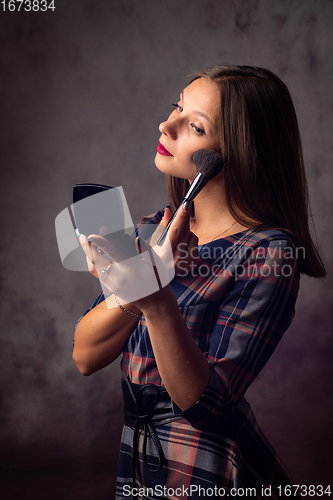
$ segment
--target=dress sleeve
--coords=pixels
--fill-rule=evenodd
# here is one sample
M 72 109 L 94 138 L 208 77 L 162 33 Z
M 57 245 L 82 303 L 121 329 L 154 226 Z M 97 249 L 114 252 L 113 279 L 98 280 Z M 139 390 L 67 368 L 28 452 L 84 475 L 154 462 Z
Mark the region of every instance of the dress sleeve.
M 255 248 L 245 260 L 229 271 L 232 275 L 229 287 L 222 296 L 216 323 L 210 335 L 208 350 L 205 354 L 210 365 L 210 378 L 206 390 L 198 401 L 180 414 L 195 427 L 201 429 L 213 429 L 233 412 L 237 403 L 242 399 L 247 389 L 269 359 L 292 320 L 299 286 L 299 272 L 296 258 L 288 240 L 272 240 Z

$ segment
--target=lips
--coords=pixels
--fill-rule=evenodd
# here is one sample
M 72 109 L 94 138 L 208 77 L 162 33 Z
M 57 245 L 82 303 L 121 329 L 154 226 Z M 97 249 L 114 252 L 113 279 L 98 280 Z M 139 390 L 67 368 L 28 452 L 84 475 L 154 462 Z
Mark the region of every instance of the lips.
M 160 154 L 164 156 L 173 156 L 160 142 L 157 147 L 157 152 Z

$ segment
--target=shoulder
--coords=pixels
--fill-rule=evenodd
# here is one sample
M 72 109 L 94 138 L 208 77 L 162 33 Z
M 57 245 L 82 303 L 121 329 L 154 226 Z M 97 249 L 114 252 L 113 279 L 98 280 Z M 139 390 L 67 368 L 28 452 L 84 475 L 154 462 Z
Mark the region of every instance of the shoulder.
M 254 229 L 250 229 L 243 233 L 236 243 L 252 248 L 255 248 L 259 246 L 266 245 L 279 241 L 286 245 L 286 244 L 293 245 L 292 238 L 290 234 L 283 230 L 277 229 L 258 230 Z
M 165 208 L 168 207 L 170 208 L 169 205 L 164 205 L 159 211 L 154 214 L 152 214 L 145 216 L 142 220 L 140 224 L 159 224 L 159 223 L 163 217 Z
M 261 284 L 266 291 L 268 284 L 276 286 L 278 283 L 281 288 L 286 286 L 289 287 L 290 283 L 294 283 L 294 295 L 297 295 L 299 280 L 298 250 L 293 243 L 291 235 L 285 231 L 277 229 L 258 231 L 256 230 L 247 232 L 239 241 L 239 245 L 235 247 L 233 258 L 229 260 L 228 265 L 229 270 L 232 270 L 238 280 L 254 280 Z
M 287 252 L 291 255 L 295 254 L 296 249 L 293 243 L 291 235 L 284 230 L 276 229 L 258 230 L 254 229 L 250 229 L 236 236 L 235 234 L 231 244 L 235 256 L 240 252 L 243 257 L 247 257 L 254 253 L 260 249 L 278 249 L 281 251 Z
M 210 252 L 214 258 L 208 261 L 216 266 L 220 266 L 221 271 L 227 271 L 232 275 L 239 272 L 240 267 L 271 265 L 281 266 L 287 263 L 292 265 L 296 269 L 296 264 L 298 256 L 298 251 L 293 244 L 292 237 L 285 231 L 278 229 L 260 230 L 250 229 L 244 232 L 236 234 L 226 238 L 220 247 L 210 248 Z M 206 260 L 206 254 L 204 248 L 200 256 Z
M 249 257 L 260 250 L 278 248 L 282 250 L 290 249 L 291 253 L 296 253 L 291 236 L 286 231 L 278 229 L 259 230 L 255 229 L 250 229 L 243 232 L 235 234 L 219 240 L 217 240 L 203 246 L 200 250 L 200 256 L 205 259 L 212 256 L 211 262 L 217 259 L 225 263 L 230 261 L 239 262 Z

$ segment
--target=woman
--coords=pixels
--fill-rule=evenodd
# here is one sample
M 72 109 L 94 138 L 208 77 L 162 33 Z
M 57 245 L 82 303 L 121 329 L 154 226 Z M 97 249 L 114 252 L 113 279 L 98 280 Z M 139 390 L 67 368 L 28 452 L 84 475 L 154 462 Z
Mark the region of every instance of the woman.
M 293 318 L 300 273 L 324 278 L 325 270 L 311 239 L 308 226 L 307 193 L 297 121 L 289 93 L 283 82 L 268 70 L 243 66 L 218 66 L 197 75 L 185 89 L 169 118 L 159 126 L 161 136 L 155 160 L 158 169 L 168 175 L 171 211 L 179 205 L 197 172 L 191 156 L 198 149 L 211 149 L 221 153 L 225 163 L 223 170 L 206 184 L 191 206 L 185 204 L 175 217 L 168 234 L 173 253 L 176 276 L 169 285 L 144 298 L 128 303 L 112 293 L 131 281 L 124 261 L 108 265 L 100 251 L 81 237 L 92 274 L 97 275 L 100 267 L 107 276 L 112 265 L 118 267 L 118 279 L 105 283 L 112 294 L 105 300 L 102 294 L 80 321 L 76 330 L 73 358 L 82 374 L 88 375 L 107 365 L 123 353 L 122 364 L 126 424 L 123 431 L 118 474 L 117 497 L 168 498 L 243 496 L 281 498 L 292 479 L 261 431 L 243 395 L 269 358 Z M 167 207 L 143 222 L 165 228 L 172 215 Z M 110 254 L 114 251 L 102 237 L 94 236 L 96 246 Z M 163 253 L 151 242 L 157 257 L 163 259 Z

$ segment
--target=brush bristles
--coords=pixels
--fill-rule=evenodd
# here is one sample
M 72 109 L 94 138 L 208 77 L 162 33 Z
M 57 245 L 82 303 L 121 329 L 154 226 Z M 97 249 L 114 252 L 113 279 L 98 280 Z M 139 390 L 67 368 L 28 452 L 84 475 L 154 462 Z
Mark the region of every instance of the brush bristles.
M 215 151 L 206 149 L 200 149 L 195 152 L 192 157 L 195 166 L 198 173 L 202 173 L 209 180 L 216 176 L 222 169 L 224 165 L 223 159 L 221 154 Z

